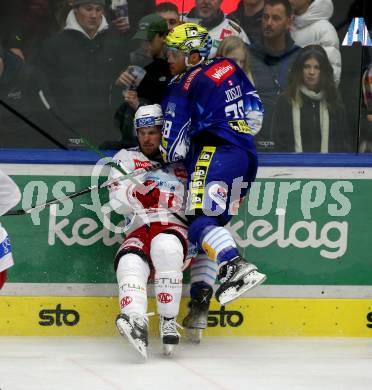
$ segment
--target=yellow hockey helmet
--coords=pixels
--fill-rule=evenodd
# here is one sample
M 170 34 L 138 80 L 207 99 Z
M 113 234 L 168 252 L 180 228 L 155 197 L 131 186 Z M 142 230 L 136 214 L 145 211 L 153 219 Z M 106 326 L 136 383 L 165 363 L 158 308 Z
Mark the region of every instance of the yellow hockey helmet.
M 187 57 L 191 51 L 198 51 L 200 55 L 206 59 L 208 56 L 212 46 L 212 41 L 207 29 L 195 23 L 185 23 L 175 27 L 170 31 L 166 37 L 165 44 L 168 48 L 176 49 L 182 51 Z

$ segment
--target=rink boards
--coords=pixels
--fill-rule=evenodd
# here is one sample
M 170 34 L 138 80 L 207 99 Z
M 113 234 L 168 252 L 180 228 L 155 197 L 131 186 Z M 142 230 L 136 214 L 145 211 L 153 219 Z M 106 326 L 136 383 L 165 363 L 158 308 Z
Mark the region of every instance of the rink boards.
M 268 277 L 267 282 L 236 302 L 223 308 L 213 301 L 209 315 L 206 335 L 215 336 L 271 335 L 286 336 L 347 336 L 368 337 L 372 335 L 372 258 L 371 253 L 372 169 L 361 167 L 350 168 L 312 167 L 264 167 L 259 169 L 258 178 L 237 216 L 229 224 L 244 256 L 253 260 Z M 25 216 L 2 218 L 2 222 L 11 235 L 16 265 L 9 271 L 9 281 L 0 295 L 0 335 L 115 335 L 114 322 L 118 309 L 112 259 L 122 237 L 104 228 L 97 210 L 108 201 L 105 193 L 99 197 L 86 195 L 62 206 L 58 206 Z M 91 165 L 0 164 L 2 169 L 12 175 L 23 191 L 23 208 L 91 185 Z M 187 272 L 184 277 L 184 296 L 179 321 L 185 316 L 189 278 Z M 151 317 L 151 330 L 153 334 L 157 332 L 156 317 Z M 149 312 L 154 310 L 154 299 L 151 293 Z M 111 217 L 114 224 L 119 220 L 116 215 Z
M 221 307 L 216 301 L 212 302 L 208 318 L 208 327 L 204 334 L 208 336 L 331 336 L 372 337 L 372 299 L 317 299 L 309 298 L 305 299 L 281 298 L 242 298 L 227 306 Z M 118 309 L 117 297 L 24 297 L 6 296 L 0 298 L 0 336 L 111 336 L 117 334 L 114 324 Z M 158 335 L 158 317 L 150 317 L 150 335 Z M 183 299 L 181 310 L 179 316 L 179 322 L 186 315 L 186 299 Z M 149 299 L 149 312 L 156 310 L 154 298 Z

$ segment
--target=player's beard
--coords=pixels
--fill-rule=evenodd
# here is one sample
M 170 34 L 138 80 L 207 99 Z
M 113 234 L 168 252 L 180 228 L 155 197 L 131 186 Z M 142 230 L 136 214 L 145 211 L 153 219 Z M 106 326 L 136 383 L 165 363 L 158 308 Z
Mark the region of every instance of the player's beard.
M 159 149 L 157 149 L 151 153 L 149 154 L 144 153 L 140 145 L 140 148 L 143 154 L 145 154 L 148 159 L 155 161 L 160 162 L 162 161 L 162 157 Z

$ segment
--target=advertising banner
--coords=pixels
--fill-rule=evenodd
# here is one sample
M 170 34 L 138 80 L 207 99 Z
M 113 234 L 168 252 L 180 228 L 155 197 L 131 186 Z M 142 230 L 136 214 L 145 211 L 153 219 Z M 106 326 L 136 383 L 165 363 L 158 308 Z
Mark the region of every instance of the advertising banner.
M 372 180 L 372 169 L 354 168 L 321 168 L 272 167 L 260 168 L 257 180 L 229 225 L 244 257 L 258 265 L 268 278 L 265 284 L 247 292 L 243 297 L 225 307 L 212 300 L 208 321 L 207 336 L 350 336 L 369 337 L 372 331 L 372 268 L 370 227 Z M 39 209 L 25 215 L 2 217 L 1 221 L 8 231 L 12 241 L 15 264 L 9 271 L 8 282 L 0 293 L 0 335 L 116 335 L 114 323 L 119 310 L 115 275 L 112 264 L 114 255 L 123 238 L 123 234 L 112 231 L 124 219 L 107 209 L 108 193 L 103 189 L 53 206 Z M 53 198 L 62 198 L 93 184 L 90 175 L 93 167 L 84 165 L 4 165 L 0 167 L 12 176 L 22 190 L 22 203 L 16 207 L 25 209 Z M 184 278 L 184 296 L 178 321 L 186 315 L 189 277 L 186 271 Z M 157 317 L 151 319 L 151 335 L 157 334 Z M 149 311 L 155 310 L 154 299 L 150 298 Z M 153 297 L 153 290 L 150 284 L 149 295 Z M 107 180 L 103 175 L 98 182 Z
M 262 168 L 249 194 L 230 223 L 229 228 L 235 237 L 245 258 L 254 262 L 268 275 L 267 285 L 352 285 L 367 286 L 372 285 L 372 266 L 370 228 L 372 182 L 369 178 L 372 170 L 332 168 L 323 169 L 315 168 Z M 123 238 L 122 234 L 111 231 L 104 227 L 102 209 L 108 200 L 107 191 L 103 189 L 65 202 L 21 216 L 2 217 L 2 222 L 10 233 L 16 265 L 9 273 L 9 282 L 21 283 L 116 283 L 112 265 L 112 259 Z M 53 197 L 59 198 L 91 185 L 90 171 L 92 167 L 71 166 L 25 167 L 12 168 L 13 177 L 22 190 L 24 200 L 17 207 L 29 208 L 33 204 L 40 204 Z M 109 212 L 104 215 L 116 226 L 124 218 Z M 38 173 L 43 170 L 48 175 L 32 174 L 33 169 Z M 32 172 L 26 175 L 22 170 Z

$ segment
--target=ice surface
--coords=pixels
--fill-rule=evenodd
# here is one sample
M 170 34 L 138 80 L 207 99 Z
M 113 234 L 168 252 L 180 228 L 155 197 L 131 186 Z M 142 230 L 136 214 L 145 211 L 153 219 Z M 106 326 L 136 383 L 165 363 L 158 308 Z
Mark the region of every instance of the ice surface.
M 200 345 L 186 344 L 183 339 L 172 359 L 162 357 L 159 339 L 150 339 L 149 358 L 144 362 L 129 345 L 125 340 L 119 337 L 0 337 L 0 390 L 7 390 L 120 390 L 156 390 L 178 390 L 243 389 L 254 390 L 258 389 L 283 390 L 309 389 L 313 390 L 372 389 L 372 338 L 271 338 L 267 337 L 233 338 L 210 337 L 203 339 Z

